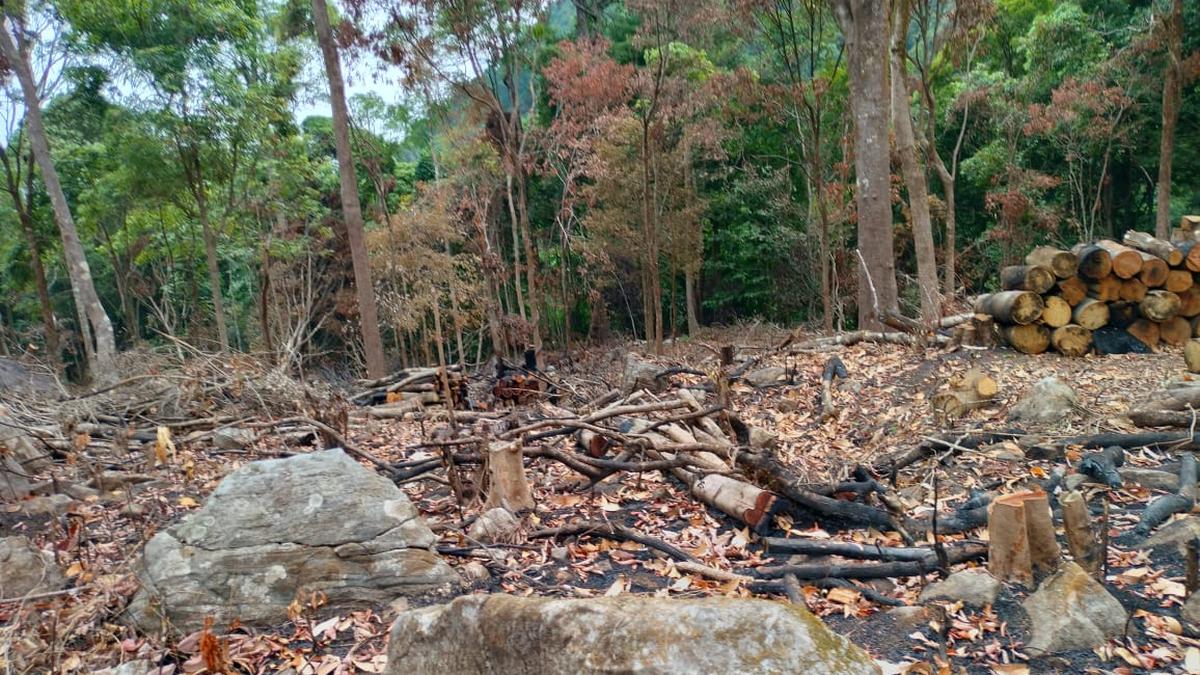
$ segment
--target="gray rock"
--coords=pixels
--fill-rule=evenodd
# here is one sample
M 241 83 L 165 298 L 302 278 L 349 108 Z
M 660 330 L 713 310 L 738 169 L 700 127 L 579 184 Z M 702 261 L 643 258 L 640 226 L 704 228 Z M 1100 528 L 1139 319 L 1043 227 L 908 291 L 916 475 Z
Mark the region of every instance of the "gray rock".
M 1071 415 L 1077 402 L 1077 398 L 1072 388 L 1055 377 L 1047 377 L 1037 382 L 1030 391 L 1011 409 L 1008 417 L 1009 421 L 1036 424 L 1048 424 L 1060 421 Z
M 27 473 L 16 460 L 5 454 L 0 454 L 0 500 L 19 500 L 29 495 L 33 487 L 26 477 Z
M 778 445 L 779 435 L 777 432 L 762 428 L 762 427 L 753 426 L 749 428 L 749 446 L 756 449 L 770 449 L 774 448 Z
M 760 387 L 778 383 L 782 381 L 786 375 L 786 369 L 782 367 L 773 366 L 758 369 L 748 372 L 743 376 L 743 380 L 749 384 L 756 387 Z
M 35 473 L 49 468 L 52 463 L 52 459 L 44 447 L 23 431 L 17 423 L 5 414 L 6 410 L 0 406 L 0 453 L 4 454 L 14 460 L 24 473 Z
M 53 377 L 12 359 L 0 357 L 0 391 L 5 391 L 15 397 L 33 396 L 56 397 L 60 394 L 60 389 Z
M 1150 489 L 1160 490 L 1172 493 L 1178 492 L 1179 486 L 1179 475 L 1165 471 L 1132 467 L 1123 467 L 1118 469 L 1123 482 L 1136 485 Z
M 645 360 L 633 353 L 627 353 L 626 356 L 621 388 L 623 394 L 628 395 L 640 389 L 645 389 L 652 392 L 658 392 L 663 386 L 657 375 L 662 369 L 656 364 Z
M 34 497 L 20 502 L 21 511 L 28 515 L 46 515 L 57 516 L 67 513 L 75 502 L 71 496 L 63 494 Z
M 291 457 L 250 463 L 227 475 L 201 509 L 149 540 L 137 569 L 142 586 L 130 605 L 131 622 L 149 632 L 163 627 L 165 619 L 173 629 L 186 632 L 202 626 L 204 618 L 211 615 L 219 626 L 237 619 L 250 624 L 272 623 L 287 618 L 287 607 L 298 594 L 321 591 L 327 594 L 330 609 L 383 605 L 399 594 L 426 591 L 458 580 L 456 573 L 432 551 L 436 538 L 406 497 L 392 482 L 362 467 L 338 448 Z
M 218 449 L 231 450 L 243 449 L 252 445 L 255 440 L 256 434 L 253 430 L 237 427 L 230 427 L 214 431 L 211 437 L 213 446 Z
M 919 595 L 919 602 L 947 601 L 951 602 L 962 601 L 966 607 L 981 608 L 994 602 L 1001 589 L 1001 583 L 984 569 L 967 569 L 949 575 L 946 579 L 926 586 Z
M 1193 592 L 1186 600 L 1181 609 L 1181 617 L 1184 623 L 1193 631 L 1200 630 L 1200 592 Z
M 471 561 L 461 567 L 460 571 L 463 577 L 470 583 L 476 583 L 486 581 L 491 578 L 491 574 L 485 565 L 477 561 Z
M 0 597 L 5 598 L 21 597 L 26 595 L 57 590 L 64 586 L 65 581 L 51 552 L 41 550 L 35 546 L 24 536 L 13 536 L 0 539 Z
M 1037 655 L 1074 650 L 1089 650 L 1111 638 L 1122 634 L 1126 621 L 1126 612 L 1120 603 L 1099 583 L 1074 562 L 1065 562 L 1055 574 L 1047 578 L 1036 592 L 1027 599 L 1023 605 L 1030 618 L 1032 636 L 1027 645 L 1030 652 Z
M 1081 473 L 1073 473 L 1066 476 L 1063 481 L 1063 486 L 1066 491 L 1076 490 L 1085 483 L 1094 482 L 1089 476 Z
M 519 528 L 520 520 L 504 507 L 496 507 L 482 513 L 471 525 L 468 530 L 468 536 L 481 543 L 488 544 L 508 541 L 514 532 Z
M 811 675 L 854 675 L 880 672 L 870 655 L 832 631 L 803 607 L 763 600 L 716 598 L 690 600 L 633 596 L 579 599 L 527 598 L 504 595 L 473 595 L 456 598 L 452 603 L 408 611 L 398 617 L 392 627 L 386 672 L 390 675 L 491 674 L 527 675 L 624 673 L 630 675 L 689 673 L 805 673 Z
M 1163 526 L 1145 540 L 1144 548 L 1174 547 L 1182 556 L 1186 554 L 1186 543 L 1200 537 L 1200 517 L 1194 516 L 1187 516 L 1175 520 Z

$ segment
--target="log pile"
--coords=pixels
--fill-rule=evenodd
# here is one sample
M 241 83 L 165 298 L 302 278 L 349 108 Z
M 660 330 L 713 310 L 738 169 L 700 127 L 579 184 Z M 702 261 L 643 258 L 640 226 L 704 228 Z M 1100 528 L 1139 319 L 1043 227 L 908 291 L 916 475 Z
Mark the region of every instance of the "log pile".
M 1001 291 L 980 296 L 975 300 L 976 325 L 991 321 L 1000 340 L 1019 351 L 1035 355 L 1051 349 L 1066 356 L 1080 356 L 1094 350 L 1100 354 L 1155 350 L 1160 345 L 1181 346 L 1200 333 L 1200 248 L 1193 239 L 1176 244 L 1156 238 L 1146 232 L 1127 231 L 1121 241 L 1105 240 L 1076 245 L 1070 251 L 1044 246 L 1033 249 L 1025 258 L 1023 264 L 1000 269 Z

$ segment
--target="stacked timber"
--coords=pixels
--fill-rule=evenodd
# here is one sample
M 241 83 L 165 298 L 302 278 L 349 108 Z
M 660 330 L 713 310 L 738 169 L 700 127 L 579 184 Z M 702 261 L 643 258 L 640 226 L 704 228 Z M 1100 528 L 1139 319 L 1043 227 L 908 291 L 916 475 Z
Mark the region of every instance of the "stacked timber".
M 1107 342 L 1117 336 L 1119 345 L 1131 344 L 1129 337 L 1152 351 L 1161 345 L 1180 346 L 1200 335 L 1200 246 L 1195 239 L 1165 241 L 1145 232 L 1128 231 L 1120 242 L 1108 239 L 1075 245 L 1070 251 L 1048 246 L 1037 247 L 1024 258 L 1024 264 L 1000 269 L 1000 292 L 978 296 L 974 309 L 979 320 L 988 319 L 996 325 L 996 335 L 1013 348 L 1031 355 L 1051 350 L 1070 356 L 1080 356 L 1092 350 L 1109 354 Z M 1103 329 L 1106 340 L 1094 340 L 1093 332 Z

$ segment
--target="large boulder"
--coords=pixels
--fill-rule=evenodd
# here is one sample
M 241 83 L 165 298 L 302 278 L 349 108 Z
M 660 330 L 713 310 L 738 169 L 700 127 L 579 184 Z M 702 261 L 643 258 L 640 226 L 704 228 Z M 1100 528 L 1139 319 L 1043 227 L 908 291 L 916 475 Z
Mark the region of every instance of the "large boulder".
M 63 586 L 65 581 L 55 561 L 54 555 L 35 546 L 24 536 L 0 537 L 0 598 L 12 598 L 49 591 L 57 590 Z
M 1036 655 L 1075 650 L 1089 650 L 1111 638 L 1122 635 L 1126 624 L 1126 612 L 1118 600 L 1074 562 L 1067 562 L 1053 575 L 1045 580 L 1042 586 L 1023 603 L 1031 621 L 1032 636 L 1027 646 L 1030 652 Z
M 389 675 L 482 674 L 527 675 L 625 673 L 631 675 L 690 673 L 790 673 L 855 675 L 880 672 L 870 656 L 854 644 L 831 631 L 803 607 L 762 600 L 718 598 L 691 600 L 630 596 L 583 599 L 526 598 L 506 595 L 473 595 L 458 598 L 451 603 L 403 612 L 392 626 L 386 671 Z
M 149 540 L 137 569 L 143 585 L 131 603 L 130 619 L 145 631 L 169 628 L 185 632 L 201 626 L 208 615 L 220 626 L 239 618 L 243 623 L 271 623 L 286 619 L 288 606 L 298 595 L 320 590 L 333 609 L 387 604 L 398 594 L 427 591 L 459 578 L 432 549 L 436 538 L 404 494 L 392 482 L 362 467 L 338 448 L 299 456 L 250 463 L 227 475 L 200 510 Z

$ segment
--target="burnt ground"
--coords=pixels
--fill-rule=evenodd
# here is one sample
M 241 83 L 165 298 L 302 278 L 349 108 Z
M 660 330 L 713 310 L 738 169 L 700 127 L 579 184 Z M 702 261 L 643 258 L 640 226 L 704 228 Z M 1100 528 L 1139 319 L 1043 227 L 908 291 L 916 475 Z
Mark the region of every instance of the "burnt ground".
M 1031 357 L 1004 350 L 946 352 L 873 344 L 785 356 L 769 349 L 783 337 L 782 331 L 753 327 L 718 331 L 669 347 L 660 363 L 711 370 L 717 345 L 738 344 L 740 357 L 758 356 L 761 365 L 787 366 L 789 382 L 763 389 L 734 384 L 731 405 L 742 419 L 779 434 L 778 454 L 803 481 L 818 484 L 844 480 L 856 466 L 943 432 L 1008 428 L 1007 411 L 1039 378 L 1054 375 L 1075 387 L 1081 405 L 1070 419 L 1051 428 L 1028 429 L 1046 438 L 1135 429 L 1123 415 L 1128 406 L 1184 373 L 1178 352 L 1069 359 L 1052 354 Z M 529 538 L 531 531 L 583 520 L 609 520 L 670 543 L 718 569 L 752 576 L 758 566 L 801 559 L 766 552 L 759 535 L 690 498 L 679 483 L 658 473 L 618 474 L 587 490 L 587 481 L 558 463 L 538 459 L 527 464 L 537 507 L 510 542 L 481 548 L 461 535 L 465 523 L 480 513 L 477 499 L 460 508 L 446 485 L 431 478 L 402 485 L 441 538 L 439 547 L 453 566 L 488 569 L 488 576 L 462 591 L 585 597 L 623 593 L 684 597 L 752 595 L 743 582 L 716 580 L 678 570 L 668 558 L 641 545 L 597 537 Z M 2 658 L 19 664 L 24 649 L 53 655 L 52 670 L 83 673 L 141 656 L 184 673 L 202 671 L 195 634 L 176 641 L 136 634 L 120 623 L 120 611 L 135 587 L 130 572 L 140 546 L 159 529 L 196 507 L 226 473 L 246 461 L 307 450 L 282 437 L 267 436 L 246 453 L 215 453 L 203 443 L 180 447 L 180 461 L 191 469 L 159 468 L 159 479 L 121 502 L 87 501 L 60 518 L 24 517 L 17 506 L 0 504 L 0 535 L 24 532 L 54 546 L 79 593 L 20 605 L 0 604 Z M 1184 562 L 1173 552 L 1143 551 L 1127 533 L 1153 492 L 1129 485 L 1106 494 L 1113 508 L 1107 587 L 1131 613 L 1126 637 L 1091 651 L 1030 660 L 1023 648 L 1030 630 L 1020 603 L 1030 591 L 1009 585 L 994 606 L 978 611 L 952 606 L 944 625 L 931 615 L 902 620 L 860 594 L 804 587 L 806 606 L 896 672 L 1187 672 L 1184 660 L 1200 641 L 1183 633 L 1179 624 Z M 332 615 L 317 606 L 300 619 L 266 630 L 241 627 L 223 634 L 239 672 L 268 672 L 289 668 L 305 672 L 378 672 L 393 607 Z M 942 509 L 951 510 L 979 485 L 1008 492 L 1078 461 L 1082 453 L 1072 448 L 1058 461 L 1024 459 L 1016 445 L 1006 442 L 963 454 L 938 467 Z M 418 446 L 437 425 L 425 419 L 381 420 L 353 414 L 348 441 L 393 463 L 431 454 Z M 618 384 L 626 345 L 584 350 L 573 363 L 557 362 L 551 376 L 569 384 L 562 406 L 569 408 Z M 995 402 L 951 423 L 936 418 L 928 401 L 949 376 L 973 367 L 985 368 L 1001 386 Z M 782 537 L 818 537 L 901 546 L 898 535 L 816 521 L 797 509 L 776 518 L 766 535 Z M 914 516 L 930 511 L 933 463 L 926 459 L 899 473 L 895 487 Z M 835 354 L 844 360 L 850 376 L 836 388 L 837 418 L 821 422 L 819 377 L 827 357 Z M 870 581 L 871 590 L 911 605 L 930 576 Z M 1128 453 L 1128 463 L 1138 466 L 1172 466 L 1172 453 L 1141 450 Z M 408 598 L 408 607 L 446 601 L 445 594 Z M 701 384 L 705 377 L 675 374 L 673 384 Z M 1093 495 L 1107 489 L 1088 484 Z

